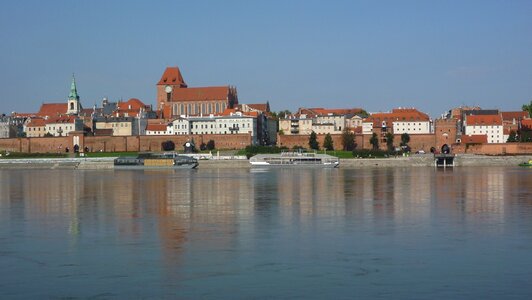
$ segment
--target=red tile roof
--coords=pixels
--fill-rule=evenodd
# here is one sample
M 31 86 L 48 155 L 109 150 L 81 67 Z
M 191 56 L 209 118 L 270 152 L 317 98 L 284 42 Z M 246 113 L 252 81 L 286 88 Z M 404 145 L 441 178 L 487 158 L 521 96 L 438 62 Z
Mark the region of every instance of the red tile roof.
M 521 128 L 525 130 L 532 130 L 532 119 L 526 119 L 521 121 Z
M 487 137 L 487 135 L 463 135 L 462 137 L 462 141 L 460 142 L 468 144 L 469 143 L 473 143 L 477 144 L 486 143 L 488 142 Z
M 30 127 L 44 127 L 46 124 L 45 120 L 40 118 L 32 118 L 30 122 L 25 126 Z
M 68 105 L 67 103 L 45 103 L 43 104 L 42 104 L 40 109 L 37 115 L 43 117 L 47 116 L 49 117 L 56 116 L 67 113 Z
M 466 118 L 466 125 L 469 126 L 478 126 L 497 125 L 502 125 L 502 119 L 500 115 L 467 115 Z
M 374 127 L 381 127 L 383 121 L 387 122 L 387 126 L 392 126 L 392 123 L 396 121 L 407 122 L 412 122 L 421 121 L 425 122 L 430 120 L 430 117 L 426 113 L 421 112 L 414 108 L 401 108 L 399 109 L 393 109 L 392 112 L 384 113 L 376 113 L 372 114 L 367 118 L 362 121 L 367 122 L 373 122 Z
M 514 111 L 510 112 L 501 112 L 501 114 L 503 121 L 513 121 L 514 119 L 517 121 L 528 118 L 528 112 L 522 111 Z
M 148 124 L 146 130 L 153 131 L 166 131 L 167 129 L 167 124 Z
M 136 98 L 132 98 L 127 101 L 123 102 L 118 102 L 118 104 L 117 105 L 119 110 L 138 110 L 142 108 L 145 109 L 146 107 L 146 105 L 140 100 Z
M 269 105 L 266 103 L 262 104 L 247 104 L 247 106 L 255 110 L 257 110 L 263 112 L 269 112 Z
M 229 86 L 220 86 L 218 87 L 207 87 L 185 88 L 180 88 L 174 89 L 171 95 L 171 101 L 197 101 L 220 100 L 228 100 L 231 93 L 231 90 Z
M 68 115 L 63 115 L 65 116 L 62 116 L 51 118 L 47 120 L 46 121 L 47 124 L 60 123 L 73 123 L 76 121 L 77 117 Z
M 181 87 L 187 87 L 186 83 L 185 83 L 180 71 L 178 67 L 167 67 L 157 85 L 177 85 Z

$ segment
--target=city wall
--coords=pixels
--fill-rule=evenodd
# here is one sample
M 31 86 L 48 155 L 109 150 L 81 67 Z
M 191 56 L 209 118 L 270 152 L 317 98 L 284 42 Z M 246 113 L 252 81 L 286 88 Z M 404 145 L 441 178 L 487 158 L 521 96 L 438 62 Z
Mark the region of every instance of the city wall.
M 410 135 L 410 142 L 408 143 L 413 151 L 423 150 L 428 153 L 431 147 L 435 146 L 436 139 L 434 134 L 421 134 L 419 135 Z M 301 146 L 308 148 L 309 135 L 278 135 L 278 146 L 292 148 L 295 146 Z M 357 145 L 357 149 L 372 149 L 370 142 L 371 135 L 356 134 L 355 137 L 355 141 Z M 339 150 L 343 148 L 342 135 L 331 135 L 334 145 L 335 150 Z M 401 143 L 401 135 L 394 135 L 394 145 L 397 146 Z M 317 139 L 321 149 L 322 148 L 325 135 L 317 135 Z M 379 148 L 386 151 L 386 143 L 379 142 Z
M 73 134 L 75 135 L 64 137 L 15 138 L 9 139 L 0 139 L 0 151 L 5 151 L 31 153 L 53 153 L 66 152 L 66 147 L 72 152 L 76 140 L 81 152 L 86 147 L 91 152 L 100 151 L 104 152 L 143 151 L 162 151 L 161 143 L 169 140 L 175 143 L 177 150 L 181 150 L 186 142 L 193 139 L 198 150 L 202 142 L 206 143 L 210 140 L 214 140 L 216 149 L 242 149 L 251 144 L 252 139 L 250 134 L 224 135 L 202 135 L 180 136 L 175 135 L 165 136 L 83 136 L 83 134 Z

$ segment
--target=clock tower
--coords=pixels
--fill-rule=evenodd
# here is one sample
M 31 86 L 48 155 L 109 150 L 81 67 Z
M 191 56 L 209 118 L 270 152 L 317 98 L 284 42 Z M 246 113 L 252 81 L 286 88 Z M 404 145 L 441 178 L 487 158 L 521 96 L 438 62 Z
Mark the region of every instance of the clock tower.
M 68 101 L 67 114 L 75 115 L 79 114 L 82 108 L 80 102 L 80 98 L 77 92 L 76 84 L 75 79 L 73 74 L 72 79 L 72 80 L 69 97 L 68 96 Z

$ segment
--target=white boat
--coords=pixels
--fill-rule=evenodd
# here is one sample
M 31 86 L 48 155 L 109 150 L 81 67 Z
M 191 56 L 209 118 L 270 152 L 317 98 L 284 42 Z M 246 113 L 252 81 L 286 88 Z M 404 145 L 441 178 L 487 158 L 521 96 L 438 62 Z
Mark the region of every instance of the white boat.
M 259 154 L 252 157 L 249 159 L 251 165 L 257 167 L 314 167 L 335 168 L 339 166 L 339 158 L 325 154 L 319 154 L 311 152 L 284 152 L 279 154 Z

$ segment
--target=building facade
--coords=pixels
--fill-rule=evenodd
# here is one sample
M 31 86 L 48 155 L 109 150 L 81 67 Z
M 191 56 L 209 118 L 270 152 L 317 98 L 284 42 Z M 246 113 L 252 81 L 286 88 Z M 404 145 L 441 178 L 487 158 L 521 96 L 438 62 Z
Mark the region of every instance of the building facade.
M 238 99 L 236 87 L 228 86 L 195 87 L 190 89 L 186 83 L 178 67 L 167 67 L 157 85 L 157 109 L 162 112 L 162 117 L 166 119 L 174 118 L 180 116 L 208 116 L 212 114 L 220 114 L 228 108 L 232 109 L 238 105 Z

